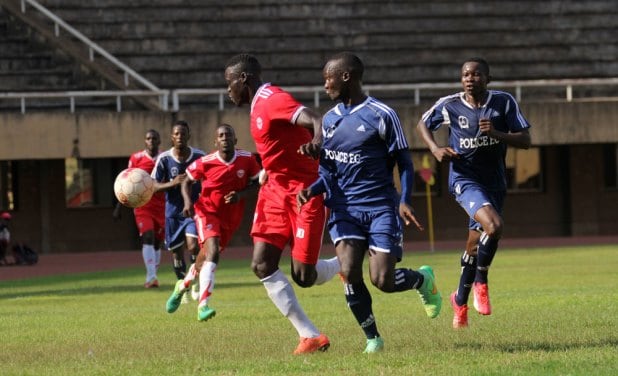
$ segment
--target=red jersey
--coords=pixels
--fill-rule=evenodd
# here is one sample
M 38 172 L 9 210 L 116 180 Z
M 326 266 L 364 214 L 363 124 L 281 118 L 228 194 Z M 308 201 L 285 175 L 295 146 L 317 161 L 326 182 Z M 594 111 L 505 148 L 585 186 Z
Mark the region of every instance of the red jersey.
M 307 186 L 314 182 L 318 176 L 318 161 L 298 153 L 297 151 L 302 144 L 306 144 L 312 140 L 312 136 L 308 129 L 295 124 L 296 120 L 301 112 L 305 107 L 297 101 L 287 92 L 276 86 L 266 83 L 257 90 L 251 104 L 250 125 L 250 130 L 258 152 L 262 160 L 262 165 L 267 172 L 269 181 L 274 182 L 286 192 L 295 193 L 299 190 L 298 185 Z
M 249 183 L 250 179 L 258 179 L 260 168 L 254 156 L 248 151 L 237 149 L 233 158 L 229 163 L 220 158 L 218 151 L 211 153 L 196 160 L 186 168 L 186 174 L 192 181 L 201 181 L 202 189 L 199 198 L 193 205 L 197 216 L 204 216 L 208 213 L 213 213 L 218 216 L 222 227 L 236 229 L 242 219 L 245 201 L 241 199 L 238 203 L 230 204 L 225 203 L 224 196 L 231 191 L 240 191 L 246 188 Z
M 139 168 L 145 171 L 150 175 L 155 166 L 156 156 L 152 157 L 144 150 L 134 153 L 130 156 L 128 166 L 130 168 Z M 134 209 L 140 211 L 146 211 L 155 213 L 159 212 L 164 213 L 165 207 L 165 192 L 161 191 L 154 194 L 150 201 L 144 206 Z

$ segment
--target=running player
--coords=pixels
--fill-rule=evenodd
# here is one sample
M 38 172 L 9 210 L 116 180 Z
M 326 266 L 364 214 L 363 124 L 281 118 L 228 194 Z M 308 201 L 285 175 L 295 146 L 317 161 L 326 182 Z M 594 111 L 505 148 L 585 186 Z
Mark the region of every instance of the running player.
M 135 208 L 134 213 L 135 221 L 138 229 L 142 244 L 142 254 L 146 270 L 146 281 L 144 285 L 145 288 L 154 288 L 159 287 L 157 272 L 160 263 L 161 253 L 161 247 L 164 241 L 165 215 L 165 197 L 163 192 L 158 192 L 154 194 L 149 202 L 141 207 Z M 145 135 L 145 149 L 132 154 L 129 159 L 128 168 L 139 168 L 150 174 L 154 167 L 156 158 L 159 154 L 160 136 L 156 130 L 150 128 Z M 113 212 L 113 218 L 116 220 L 120 218 L 122 205 L 118 202 Z
M 216 311 L 207 305 L 214 288 L 216 269 L 220 253 L 223 252 L 231 237 L 240 225 L 243 215 L 245 203 L 243 196 L 247 194 L 249 187 L 257 187 L 260 168 L 255 158 L 250 152 L 234 148 L 237 142 L 234 129 L 229 124 L 222 124 L 217 128 L 216 145 L 217 151 L 196 160 L 186 168 L 187 177 L 181 185 L 184 202 L 183 214 L 187 217 L 194 217 L 199 237 L 200 250 L 196 262 L 184 279 L 178 282 L 166 305 L 168 313 L 173 313 L 178 309 L 183 295 L 188 289 L 195 276 L 199 275 L 198 321 L 205 321 L 215 316 Z M 194 181 L 201 181 L 202 189 L 199 199 L 193 204 L 190 195 L 190 188 Z
M 180 120 L 173 123 L 171 135 L 172 148 L 161 153 L 157 159 L 152 174 L 155 181 L 155 191 L 165 191 L 165 240 L 168 250 L 172 251 L 174 256 L 174 271 L 179 280 L 184 279 L 187 270 L 184 255 L 185 248 L 190 252 L 192 264 L 199 251 L 197 231 L 193 219 L 185 217 L 183 213 L 184 202 L 181 192 L 180 184 L 186 179 L 185 169 L 194 161 L 205 155 L 203 151 L 189 146 L 190 132 L 189 123 Z M 191 201 L 196 201 L 200 191 L 200 184 L 196 183 L 192 187 Z
M 489 65 L 483 58 L 472 58 L 464 62 L 461 71 L 461 81 L 464 91 L 441 98 L 423 115 L 417 126 L 418 131 L 434 156 L 440 162 L 450 161 L 449 187 L 456 200 L 469 216 L 469 233 L 466 248 L 461 258 L 461 275 L 458 289 L 450 295 L 450 300 L 454 311 L 453 328 L 459 328 L 468 326 L 467 306 L 470 290 L 474 289 L 474 307 L 481 315 L 491 315 L 491 306 L 488 293 L 488 270 L 496 252 L 503 229 L 502 209 L 506 192 L 505 157 L 508 145 L 526 149 L 530 147 L 529 124 L 523 116 L 515 99 L 509 93 L 486 89 L 491 79 Z M 432 133 L 443 125 L 449 126 L 449 146 L 441 147 L 436 144 Z
M 402 258 L 402 236 L 401 219 L 407 224 L 413 223 L 419 230 L 423 229 L 415 217 L 411 202 L 411 195 L 414 171 L 407 144 L 399 119 L 395 111 L 375 98 L 365 95 L 362 89 L 363 63 L 355 54 L 344 52 L 331 57 L 323 68 L 324 86 L 327 94 L 332 100 L 341 102 L 324 115 L 322 126 L 324 141 L 320 163 L 319 179 L 308 188 L 300 191 L 297 198 L 299 205 L 306 205 L 307 201 L 326 193 L 325 205 L 330 208 L 328 228 L 341 264 L 341 272 L 347 304 L 367 337 L 364 353 L 374 353 L 383 350 L 384 342 L 378 331 L 372 308 L 372 299 L 363 279 L 363 259 L 368 252 L 370 277 L 374 286 L 385 292 L 398 292 L 417 289 L 429 317 L 436 318 L 441 310 L 441 296 L 436 287 L 433 271 L 429 266 L 423 266 L 417 271 L 404 268 L 395 269 L 395 265 Z M 400 196 L 396 190 L 393 178 L 393 168 L 397 164 L 403 189 Z
M 259 192 L 251 234 L 254 242 L 252 268 L 257 277 L 261 280 L 270 298 L 284 316 L 288 318 L 300 336 L 300 342 L 293 354 L 300 354 L 326 350 L 330 344 L 329 339 L 316 328 L 300 306 L 291 284 L 279 267 L 282 251 L 288 243 L 291 247 L 291 272 L 293 280 L 302 288 L 329 281 L 340 269 L 336 257 L 326 260 L 318 260 L 322 240 L 325 215 L 322 197 L 316 197 L 308 202 L 301 212 L 297 212 L 295 196 L 299 190 L 308 186 L 317 177 L 318 161 L 307 157 L 317 158 L 321 146 L 320 116 L 294 99 L 289 93 L 276 86 L 261 81 L 261 65 L 255 57 L 244 53 L 231 58 L 226 65 L 225 74 L 229 96 L 236 105 L 251 104 L 250 129 L 268 179 Z M 311 131 L 315 132 L 312 138 Z

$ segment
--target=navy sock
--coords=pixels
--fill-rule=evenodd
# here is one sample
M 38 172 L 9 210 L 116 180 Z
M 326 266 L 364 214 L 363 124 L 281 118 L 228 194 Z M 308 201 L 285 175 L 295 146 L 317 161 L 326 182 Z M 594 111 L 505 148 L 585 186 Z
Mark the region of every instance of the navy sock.
M 364 282 L 351 284 L 344 283 L 344 288 L 346 300 L 349 307 L 368 339 L 371 339 L 379 336 L 379 335 L 372 310 L 372 298 Z
M 186 274 L 186 264 L 184 258 L 180 259 L 174 258 L 173 263 L 173 265 L 174 271 L 177 277 L 177 279 L 184 279 Z
M 462 267 L 459 284 L 456 297 L 456 303 L 461 306 L 467 304 L 473 281 L 474 281 L 476 273 L 476 257 L 468 255 L 465 250 L 461 258 L 461 267 Z
M 412 289 L 416 289 L 422 285 L 424 278 L 422 274 L 413 270 L 409 269 L 400 268 L 395 270 L 395 286 L 394 291 L 397 292 L 404 291 Z
M 488 270 L 491 264 L 497 250 L 498 246 L 498 239 L 490 238 L 484 231 L 481 235 L 478 246 L 477 265 L 476 275 L 474 281 L 486 284 L 488 283 Z

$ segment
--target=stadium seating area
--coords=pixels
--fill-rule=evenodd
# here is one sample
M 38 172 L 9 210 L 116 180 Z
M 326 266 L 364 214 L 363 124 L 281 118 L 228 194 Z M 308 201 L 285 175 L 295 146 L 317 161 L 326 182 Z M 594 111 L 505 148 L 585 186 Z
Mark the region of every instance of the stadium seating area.
M 264 66 L 267 79 L 286 85 L 321 85 L 320 67 L 329 55 L 342 50 L 354 50 L 363 57 L 367 66 L 366 84 L 457 81 L 454 73 L 465 56 L 482 55 L 491 62 L 496 80 L 555 78 L 618 77 L 617 49 L 618 8 L 614 0 L 579 1 L 443 1 L 309 0 L 289 2 L 240 0 L 216 1 L 189 0 L 47 0 L 40 3 L 161 88 L 223 87 L 221 68 L 231 55 L 244 51 L 258 55 Z M 2 7 L 0 11 L 0 79 L 3 83 L 2 91 L 86 90 L 106 87 L 96 75 L 83 69 L 65 54 L 52 48 Z M 1 0 L 0 5 L 16 0 Z

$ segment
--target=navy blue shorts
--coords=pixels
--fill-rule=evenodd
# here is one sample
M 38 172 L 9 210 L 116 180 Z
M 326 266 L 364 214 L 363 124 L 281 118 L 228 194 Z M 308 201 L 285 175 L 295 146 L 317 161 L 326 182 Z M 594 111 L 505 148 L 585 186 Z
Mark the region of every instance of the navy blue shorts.
M 454 191 L 455 199 L 459 204 L 468 214 L 470 218 L 469 225 L 469 230 L 477 230 L 482 229 L 481 225 L 474 219 L 476 212 L 482 207 L 490 205 L 501 215 L 503 209 L 503 205 L 506 193 L 505 191 L 489 191 L 485 189 L 480 185 L 472 182 L 464 182 L 462 183 L 456 183 Z
M 375 210 L 360 210 L 355 208 L 341 209 L 331 209 L 328 224 L 329 233 L 335 246 L 340 240 L 347 239 L 354 239 L 365 240 L 369 248 L 375 251 L 392 254 L 401 260 L 403 244 L 402 229 L 397 208 L 382 207 Z
M 197 232 L 194 220 L 192 218 L 180 217 L 171 217 L 165 219 L 165 239 L 166 247 L 171 251 L 183 245 L 185 242 L 186 237 L 193 237 L 198 238 Z

